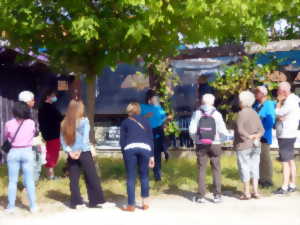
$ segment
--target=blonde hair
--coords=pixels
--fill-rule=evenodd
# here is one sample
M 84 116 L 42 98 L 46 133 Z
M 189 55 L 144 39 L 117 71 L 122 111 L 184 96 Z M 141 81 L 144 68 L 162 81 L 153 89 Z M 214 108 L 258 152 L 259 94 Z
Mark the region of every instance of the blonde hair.
M 141 110 L 140 108 L 140 104 L 136 102 L 132 102 L 130 103 L 129 103 L 126 109 L 126 111 L 129 116 L 138 115 L 139 115 Z
M 85 111 L 83 102 L 81 100 L 77 101 L 75 100 L 71 100 L 68 106 L 66 114 L 64 119 L 61 124 L 61 131 L 64 139 L 67 145 L 73 145 L 75 142 L 76 131 L 77 121 L 83 117 L 84 117 Z

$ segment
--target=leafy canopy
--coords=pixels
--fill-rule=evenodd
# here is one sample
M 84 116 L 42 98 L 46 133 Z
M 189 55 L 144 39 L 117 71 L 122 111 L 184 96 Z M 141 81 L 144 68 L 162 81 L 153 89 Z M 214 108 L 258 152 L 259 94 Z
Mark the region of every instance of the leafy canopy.
M 2 38 L 10 41 L 12 47 L 21 47 L 26 51 L 30 50 L 37 52 L 40 47 L 46 48 L 52 65 L 62 66 L 76 72 L 91 75 L 99 74 L 104 66 L 114 66 L 120 61 L 130 63 L 141 57 L 148 61 L 176 54 L 178 46 L 182 43 L 215 42 L 221 44 L 234 40 L 238 42 L 249 41 L 264 43 L 268 42 L 268 35 L 267 28 L 272 26 L 280 18 L 296 18 L 300 11 L 300 0 L 191 0 L 82 0 L 0 0 L 0 29 Z

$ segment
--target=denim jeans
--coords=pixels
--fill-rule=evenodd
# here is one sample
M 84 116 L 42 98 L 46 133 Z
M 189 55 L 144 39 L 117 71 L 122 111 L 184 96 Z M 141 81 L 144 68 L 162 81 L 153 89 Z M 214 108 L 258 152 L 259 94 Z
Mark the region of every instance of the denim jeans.
M 11 209 L 15 207 L 16 196 L 17 190 L 17 185 L 19 176 L 19 172 L 20 168 L 22 169 L 24 185 L 26 188 L 31 209 L 36 207 L 36 197 L 35 193 L 34 174 L 34 154 L 31 147 L 27 148 L 12 148 L 8 154 L 7 158 L 8 172 L 9 183 L 8 186 L 8 208 Z
M 35 183 L 37 183 L 40 177 L 41 172 L 43 164 L 43 160 L 42 153 L 43 152 L 39 151 L 38 146 L 33 146 L 32 149 L 33 149 L 34 157 L 34 179 Z
M 141 197 L 145 198 L 149 197 L 149 175 L 148 171 L 149 167 L 150 151 L 143 149 L 139 148 L 135 148 L 133 149 L 129 149 L 124 151 L 124 155 L 123 153 L 127 174 L 127 187 L 128 201 L 128 205 L 134 206 L 135 204 L 135 193 L 136 173 L 137 167 L 138 165 L 139 176 L 140 174 L 141 192 Z

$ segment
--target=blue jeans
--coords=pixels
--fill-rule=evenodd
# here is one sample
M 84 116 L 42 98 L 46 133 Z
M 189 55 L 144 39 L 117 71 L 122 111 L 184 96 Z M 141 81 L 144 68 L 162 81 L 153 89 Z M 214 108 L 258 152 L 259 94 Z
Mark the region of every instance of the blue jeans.
M 42 168 L 43 163 L 42 154 L 43 153 L 38 150 L 38 146 L 33 146 L 32 149 L 33 149 L 34 157 L 34 180 L 36 184 L 39 180 Z
M 36 197 L 35 193 L 34 174 L 34 154 L 31 147 L 27 148 L 12 148 L 8 154 L 7 158 L 9 183 L 8 186 L 8 208 L 11 209 L 15 207 L 16 196 L 17 190 L 17 186 L 19 175 L 19 171 L 21 167 L 23 174 L 23 181 L 26 188 L 31 209 L 36 207 Z
M 135 204 L 135 193 L 136 173 L 137 167 L 138 165 L 139 176 L 140 174 L 141 192 L 141 198 L 145 198 L 149 197 L 149 176 L 148 171 L 149 167 L 150 151 L 143 149 L 139 148 L 135 148 L 133 149 L 129 149 L 124 151 L 124 155 L 123 153 L 127 174 L 127 187 L 128 201 L 128 205 L 134 206 Z

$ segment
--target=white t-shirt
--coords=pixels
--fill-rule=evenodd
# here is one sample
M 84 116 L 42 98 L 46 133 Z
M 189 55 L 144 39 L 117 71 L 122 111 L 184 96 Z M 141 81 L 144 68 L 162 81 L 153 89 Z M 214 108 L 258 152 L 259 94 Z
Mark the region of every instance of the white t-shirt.
M 276 133 L 278 138 L 295 138 L 296 136 L 299 124 L 300 116 L 300 109 L 299 104 L 300 100 L 298 96 L 294 94 L 290 94 L 284 102 L 281 108 L 276 108 L 276 115 L 277 117 L 281 117 L 284 119 L 281 121 L 277 120 L 276 127 Z

